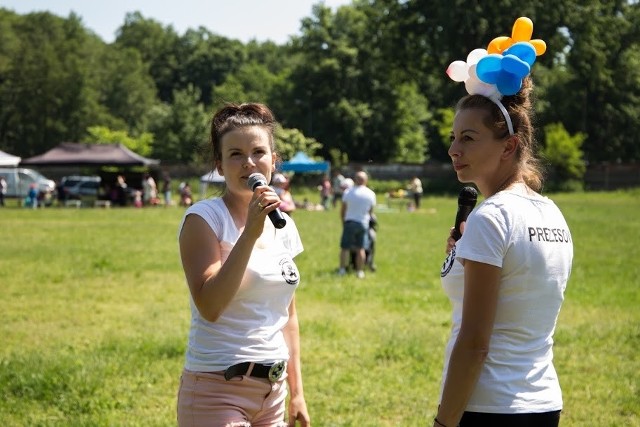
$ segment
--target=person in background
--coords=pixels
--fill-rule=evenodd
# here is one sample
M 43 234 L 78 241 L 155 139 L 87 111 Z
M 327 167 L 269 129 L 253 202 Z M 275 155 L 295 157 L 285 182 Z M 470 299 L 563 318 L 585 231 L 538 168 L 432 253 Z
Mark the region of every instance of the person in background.
M 42 207 L 44 207 L 51 206 L 53 202 L 53 193 L 50 189 L 46 189 L 38 192 L 37 199 L 38 197 L 38 205 Z
M 346 178 L 343 180 L 342 187 L 342 192 L 343 196 L 355 185 L 354 180 L 351 178 Z
M 269 183 L 276 164 L 274 129 L 277 124 L 271 110 L 263 104 L 227 104 L 214 114 L 211 125 L 211 140 L 215 167 L 225 179 L 226 187 L 221 197 L 199 201 L 187 209 L 179 229 L 180 255 L 191 298 L 191 323 L 185 363 L 179 388 L 177 415 L 179 426 L 294 426 L 298 421 L 301 426 L 311 426 L 304 396 L 301 370 L 299 328 L 294 292 L 300 283 L 300 275 L 293 258 L 303 250 L 298 230 L 292 219 L 285 212 L 286 224 L 281 230 L 274 227 L 267 215 L 282 204 L 278 196 L 268 185 L 258 185 L 253 190 L 248 187 L 248 177 L 254 173 L 261 173 Z M 286 412 L 287 384 L 290 392 L 289 404 Z
M 332 191 L 332 187 L 331 182 L 328 175 L 324 174 L 322 178 L 321 184 L 317 187 L 320 192 L 320 203 L 324 210 L 328 210 L 330 206 Z
M 142 191 L 136 189 L 136 190 L 133 191 L 133 206 L 137 208 L 142 208 L 143 206 L 143 195 Z
M 34 209 L 38 208 L 38 191 L 37 186 L 35 183 L 31 183 L 25 200 L 25 205 L 26 207 L 30 207 Z
M 163 173 L 162 189 L 161 189 L 164 199 L 164 206 L 167 207 L 172 205 L 171 181 L 171 178 L 168 172 Z
M 56 188 L 57 206 L 64 206 L 67 199 L 67 194 L 62 181 L 58 181 L 56 184 Z
M 551 200 L 539 194 L 542 187 L 542 173 L 537 159 L 531 117 L 533 109 L 530 97 L 533 89 L 531 78 L 527 75 L 514 95 L 489 96 L 472 92 L 457 103 L 449 152 L 459 182 L 474 184 L 485 198 L 471 213 L 462 228 L 462 237 L 456 242 L 452 233 L 447 242 L 448 257 L 443 264 L 441 274 L 443 287 L 453 306 L 451 335 L 446 348 L 440 400 L 433 426 L 530 426 L 557 427 L 563 403 L 558 377 L 553 362 L 553 335 L 571 270 L 573 254 L 572 236 L 561 212 Z
M 290 191 L 290 182 L 283 174 L 277 173 L 273 175 L 272 182 L 272 186 L 281 201 L 280 210 L 290 215 L 295 211 L 296 207 L 293 197 Z
M 192 193 L 190 185 L 188 182 L 183 182 L 181 185 L 180 192 L 180 196 L 181 200 L 180 202 L 181 206 L 189 207 L 193 204 Z
M 5 206 L 5 196 L 7 192 L 8 186 L 7 182 L 4 176 L 0 175 L 0 206 Z
M 115 189 L 116 191 L 116 199 L 117 199 L 116 203 L 120 206 L 127 206 L 127 184 L 123 175 L 118 175 L 116 181 Z
M 343 224 L 343 229 L 340 244 L 341 249 L 340 254 L 340 263 L 338 274 L 342 275 L 346 274 L 346 269 L 349 263 L 350 252 L 355 251 L 356 276 L 359 278 L 365 278 L 364 268 L 365 262 L 365 248 L 369 247 L 368 237 L 371 215 L 376 204 L 376 195 L 367 185 L 368 177 L 365 171 L 360 171 L 356 173 L 354 180 L 355 184 L 348 192 L 343 195 L 341 210 L 341 216 Z
M 413 200 L 414 206 L 416 210 L 420 209 L 421 201 L 423 194 L 423 190 L 422 183 L 418 176 L 414 175 L 410 181 L 409 186 L 409 190 L 411 194 Z
M 157 196 L 157 185 L 154 179 L 149 173 L 145 173 L 143 177 L 143 183 L 142 181 L 143 189 L 143 196 L 142 194 L 143 205 L 146 206 L 156 205 L 158 201 Z
M 335 209 L 339 200 L 341 202 L 343 194 L 343 186 L 345 178 L 339 169 L 333 170 L 333 178 L 331 184 L 333 192 L 332 204 Z

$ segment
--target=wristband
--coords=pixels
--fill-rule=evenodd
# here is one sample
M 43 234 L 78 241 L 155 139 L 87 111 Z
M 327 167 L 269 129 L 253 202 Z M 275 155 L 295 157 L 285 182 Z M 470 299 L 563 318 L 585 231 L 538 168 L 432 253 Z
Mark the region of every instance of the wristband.
M 434 423 L 438 425 L 439 426 L 443 427 L 447 427 L 447 426 L 440 422 L 437 418 L 436 416 L 434 419 Z

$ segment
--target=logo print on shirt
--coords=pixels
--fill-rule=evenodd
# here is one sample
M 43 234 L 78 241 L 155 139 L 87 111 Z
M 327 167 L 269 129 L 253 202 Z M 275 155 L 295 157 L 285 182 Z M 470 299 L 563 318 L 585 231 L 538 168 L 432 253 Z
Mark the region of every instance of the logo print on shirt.
M 291 285 L 297 285 L 300 279 L 299 273 L 295 264 L 292 259 L 288 258 L 284 258 L 280 260 L 279 264 L 281 268 L 281 272 L 282 276 L 286 282 Z
M 444 262 L 441 269 L 441 277 L 445 277 L 450 271 L 455 261 L 456 250 L 456 246 L 454 245 Z

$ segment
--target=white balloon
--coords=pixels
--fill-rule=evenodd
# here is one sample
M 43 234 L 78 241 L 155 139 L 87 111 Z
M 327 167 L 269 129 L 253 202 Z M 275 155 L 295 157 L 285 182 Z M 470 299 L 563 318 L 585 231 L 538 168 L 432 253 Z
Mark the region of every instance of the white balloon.
M 452 62 L 449 66 L 446 71 L 447 75 L 453 80 L 457 82 L 463 82 L 469 78 L 468 69 L 468 65 L 464 61 L 459 60 Z
M 474 95 L 482 95 L 487 97 L 491 97 L 497 93 L 497 88 L 495 85 L 484 83 L 474 76 L 469 78 L 465 83 L 465 87 L 468 93 Z
M 481 83 L 479 80 L 469 78 L 465 83 L 465 87 L 468 93 L 473 95 L 478 93 L 478 88 L 477 86 Z
M 471 66 L 475 64 L 482 58 L 488 54 L 488 53 L 486 49 L 478 48 L 479 49 L 475 49 L 468 54 L 467 58 L 467 62 L 468 66 Z
M 470 78 L 474 79 L 478 79 L 476 72 L 477 64 L 472 64 L 474 65 L 470 65 L 468 71 Z

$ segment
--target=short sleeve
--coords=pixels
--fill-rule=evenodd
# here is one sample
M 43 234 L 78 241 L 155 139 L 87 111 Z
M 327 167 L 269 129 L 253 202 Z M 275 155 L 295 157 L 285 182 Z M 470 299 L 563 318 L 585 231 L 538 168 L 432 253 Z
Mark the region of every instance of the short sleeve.
M 457 244 L 457 251 L 456 258 L 460 260 L 466 259 L 491 265 L 502 267 L 504 258 L 507 251 L 508 241 L 507 221 L 504 214 L 501 209 L 491 205 L 478 207 L 480 208 L 471 214 L 467 220 L 463 236 Z
M 212 200 L 205 200 L 197 202 L 188 208 L 183 217 L 178 230 L 178 237 L 181 232 L 187 217 L 190 215 L 195 215 L 199 216 L 207 223 L 219 240 L 224 240 L 224 222 L 221 211 L 220 206 L 216 204 L 215 198 Z
M 298 255 L 304 250 L 300 236 L 296 225 L 292 218 L 285 213 L 282 214 L 286 216 L 287 224 L 282 230 L 287 231 L 284 240 L 284 244 L 289 251 L 291 258 L 293 258 Z

